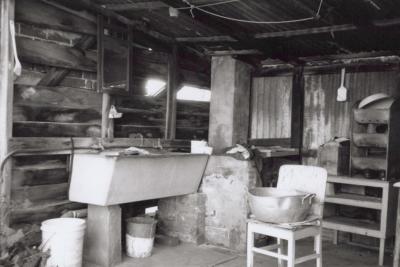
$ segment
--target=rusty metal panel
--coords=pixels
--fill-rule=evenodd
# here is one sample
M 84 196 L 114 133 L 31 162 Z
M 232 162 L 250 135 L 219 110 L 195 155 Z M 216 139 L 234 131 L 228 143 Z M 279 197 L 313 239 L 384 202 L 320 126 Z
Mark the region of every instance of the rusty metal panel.
M 379 72 L 347 73 L 345 81 L 345 86 L 349 89 L 349 102 L 336 102 L 336 92 L 340 82 L 339 70 L 337 74 L 329 74 L 305 75 L 305 98 L 304 121 L 304 129 L 303 146 L 304 150 L 315 149 L 336 136 L 350 137 L 350 130 L 351 110 L 355 102 L 369 95 L 380 92 L 392 95 L 397 95 L 398 85 L 398 75 L 395 71 Z M 305 159 L 305 163 L 312 164 L 316 164 L 316 159 Z
M 292 76 L 280 76 L 278 77 L 259 77 L 253 79 L 252 90 L 251 121 L 251 138 L 286 138 L 290 137 L 291 125 L 291 104 Z

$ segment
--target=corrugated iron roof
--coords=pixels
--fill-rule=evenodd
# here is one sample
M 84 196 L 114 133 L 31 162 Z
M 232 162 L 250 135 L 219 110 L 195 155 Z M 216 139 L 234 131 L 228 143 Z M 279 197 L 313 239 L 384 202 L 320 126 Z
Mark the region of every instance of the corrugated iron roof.
M 253 24 L 230 21 L 206 14 L 198 10 L 193 10 L 194 18 L 189 10 L 180 10 L 179 17 L 171 17 L 167 7 L 171 4 L 176 7 L 184 7 L 188 6 L 181 0 L 95 0 L 96 3 L 110 8 L 114 5 L 146 3 L 151 4 L 156 2 L 161 3 L 156 9 L 148 8 L 140 9 L 136 8 L 114 11 L 132 19 L 143 20 L 153 29 L 173 38 L 186 37 L 202 37 L 224 35 L 230 35 L 239 42 L 189 43 L 192 47 L 204 51 L 230 49 L 242 49 L 257 48 L 273 57 L 286 54 L 290 56 L 300 56 L 339 53 L 396 49 L 400 46 L 400 38 L 397 37 L 400 27 L 396 25 L 379 30 L 370 27 L 372 21 L 389 19 L 400 18 L 400 1 L 394 0 L 324 0 L 321 9 L 320 18 L 311 21 L 283 24 Z M 277 21 L 297 19 L 314 16 L 321 0 L 241 0 L 236 2 L 206 7 L 205 9 L 223 16 L 247 20 L 260 21 Z M 342 24 L 353 24 L 359 28 L 351 31 L 329 32 L 291 37 L 280 37 L 268 39 L 253 39 L 254 34 L 296 30 Z M 223 0 L 189 0 L 190 3 L 200 4 L 217 2 Z

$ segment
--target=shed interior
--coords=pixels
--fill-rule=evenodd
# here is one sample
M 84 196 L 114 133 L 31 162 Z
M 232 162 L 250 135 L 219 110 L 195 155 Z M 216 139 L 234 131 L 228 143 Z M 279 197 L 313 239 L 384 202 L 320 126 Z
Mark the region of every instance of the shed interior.
M 286 164 L 321 165 L 321 147 L 336 137 L 353 139 L 353 111 L 361 99 L 380 92 L 397 99 L 400 92 L 400 2 L 395 0 L 86 0 L 77 1 L 57 0 L 1 0 L 0 21 L 0 152 L 1 168 L 0 193 L 0 262 L 6 258 L 9 237 L 22 232 L 28 247 L 41 243 L 40 223 L 48 219 L 69 216 L 73 210 L 87 214 L 87 204 L 68 200 L 75 154 L 122 150 L 130 147 L 184 153 L 191 152 L 191 140 L 205 140 L 213 150 L 203 174 L 199 194 L 178 200 L 153 199 L 121 204 L 123 218 L 143 214 L 148 207 L 175 205 L 177 214 L 167 208 L 157 215 L 164 219 L 164 235 L 173 232 L 166 222 L 168 218 L 186 218 L 192 226 L 186 239 L 176 230 L 173 237 L 197 244 L 206 243 L 241 252 L 245 251 L 247 209 L 247 188 L 259 185 L 267 186 L 275 183 L 279 166 Z M 351 219 L 378 223 L 383 209 L 388 213 L 386 249 L 393 250 L 396 223 L 397 191 L 390 189 L 390 195 L 386 206 L 371 213 L 349 208 L 343 210 Z M 247 148 L 266 147 L 295 152 L 271 161 L 256 153 L 255 160 L 245 161 L 234 159 L 224 153 L 237 144 Z M 349 243 L 371 248 L 378 247 L 380 242 L 351 233 L 338 236 Z M 383 169 L 391 189 L 394 181 L 398 181 L 396 163 L 399 159 L 395 151 L 392 162 Z M 346 101 L 338 101 L 337 96 L 342 76 L 347 90 Z M 365 175 L 362 171 L 356 173 L 352 160 L 346 159 L 351 172 L 342 174 L 350 176 Z M 387 150 L 400 151 L 396 140 L 386 142 Z M 245 206 L 237 218 L 229 211 L 241 204 Z M 372 190 L 362 196 L 382 199 L 382 194 Z M 200 206 L 206 210 L 193 219 L 191 210 Z M 338 230 L 325 231 L 325 239 L 334 238 Z M 398 120 L 394 119 L 389 123 L 396 133 Z M 326 205 L 328 212 L 337 213 L 337 207 Z M 377 171 L 383 168 L 367 166 L 363 169 Z M 218 181 L 219 175 L 232 183 Z M 190 236 L 191 231 L 201 231 L 198 235 Z M 341 266 L 329 261 L 328 266 Z M 232 224 L 224 223 L 232 218 Z

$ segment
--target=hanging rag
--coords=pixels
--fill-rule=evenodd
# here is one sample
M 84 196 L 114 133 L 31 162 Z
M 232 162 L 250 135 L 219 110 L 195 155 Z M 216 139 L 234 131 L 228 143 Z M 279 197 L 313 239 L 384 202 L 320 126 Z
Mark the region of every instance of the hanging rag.
M 12 45 L 14 60 L 15 63 L 13 71 L 14 73 L 14 79 L 19 76 L 20 76 L 22 71 L 22 67 L 20 62 L 18 58 L 17 50 L 16 46 L 15 27 L 15 25 L 14 20 L 10 20 L 10 30 Z

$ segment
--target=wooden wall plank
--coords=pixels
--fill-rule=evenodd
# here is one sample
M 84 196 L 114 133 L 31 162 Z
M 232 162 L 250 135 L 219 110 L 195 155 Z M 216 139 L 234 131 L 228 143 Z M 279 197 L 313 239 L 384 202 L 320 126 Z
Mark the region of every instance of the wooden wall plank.
M 12 135 L 13 85 L 13 72 L 14 62 L 13 64 L 12 42 L 10 32 L 10 22 L 14 24 L 15 0 L 3 0 L 0 4 L 1 13 L 0 14 L 0 161 L 3 162 L 9 152 L 8 147 L 9 139 Z M 3 230 L 9 225 L 9 208 L 11 185 L 11 167 L 12 163 L 10 159 L 6 163 L 0 177 L 0 238 L 2 238 Z M 0 243 L 0 252 L 3 248 Z
M 97 63 L 84 55 L 86 54 L 81 50 L 71 47 L 63 46 L 55 43 L 37 40 L 33 40 L 28 38 L 22 37 L 17 37 L 17 47 L 19 56 L 21 60 L 31 63 L 45 65 L 62 68 L 76 69 L 85 71 L 96 72 Z
M 12 224 L 33 223 L 39 224 L 43 221 L 50 218 L 57 218 L 61 216 L 63 211 L 70 210 L 76 210 L 81 209 L 86 207 L 86 205 L 81 203 L 77 203 L 66 201 L 53 201 L 50 203 L 28 208 L 20 208 L 12 210 L 10 216 L 10 220 Z
M 101 94 L 89 90 L 67 87 L 59 87 L 31 86 L 15 85 L 15 92 L 14 101 L 17 106 L 46 107 L 73 109 L 87 109 L 100 110 L 101 104 Z
M 167 148 L 183 148 L 190 147 L 190 140 L 166 140 L 142 138 L 116 138 L 112 141 L 102 140 L 99 138 L 73 138 L 75 149 L 90 148 L 98 148 L 100 143 L 104 148 L 121 148 L 133 146 L 154 148 L 160 146 Z M 56 138 L 33 137 L 26 138 L 22 137 L 15 137 L 10 139 L 9 149 L 12 151 L 17 150 L 19 151 L 24 150 L 36 150 L 45 148 L 50 149 L 71 150 L 71 138 L 55 137 Z
M 13 125 L 13 135 L 16 137 L 85 137 L 87 136 L 92 137 L 100 137 L 100 125 L 97 123 L 74 123 L 52 122 L 25 121 L 24 121 L 15 121 Z
M 16 187 L 12 189 L 11 196 L 11 201 L 13 208 L 23 207 L 26 208 L 37 205 L 44 201 L 68 200 L 68 196 L 69 184 L 67 183 L 59 183 L 61 184 L 40 185 L 34 186 L 30 186 Z
M 96 23 L 87 19 L 77 16 L 73 16 L 69 13 L 60 9 L 37 0 L 18 0 L 18 4 L 16 7 L 16 20 L 30 24 L 42 26 L 53 29 L 62 30 L 72 32 L 94 35 L 96 35 Z

